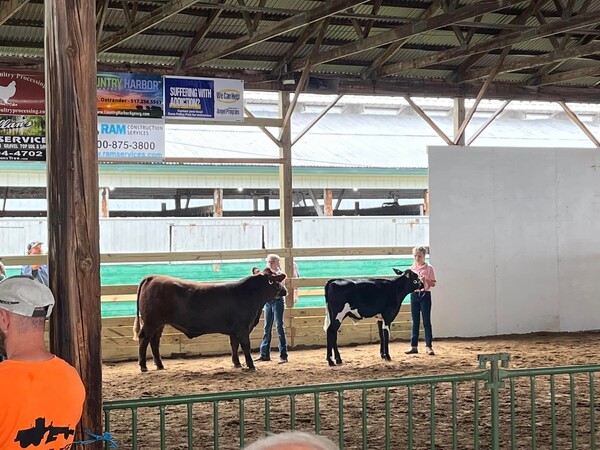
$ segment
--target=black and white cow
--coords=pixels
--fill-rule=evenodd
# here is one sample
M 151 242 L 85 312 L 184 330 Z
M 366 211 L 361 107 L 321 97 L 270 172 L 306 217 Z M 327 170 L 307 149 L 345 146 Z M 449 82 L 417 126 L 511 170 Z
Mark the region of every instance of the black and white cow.
M 344 318 L 349 317 L 355 320 L 378 316 L 378 327 L 380 339 L 380 349 L 381 357 L 387 361 L 391 361 L 389 354 L 389 346 L 390 326 L 400 310 L 403 299 L 410 293 L 423 287 L 418 275 L 410 270 L 403 271 L 393 268 L 398 277 L 392 279 L 376 278 L 350 279 L 330 279 L 325 286 L 326 314 L 324 328 L 327 334 L 327 360 L 330 366 L 335 365 L 332 359 L 332 350 L 335 355 L 335 361 L 338 365 L 343 363 L 337 345 L 337 333 Z

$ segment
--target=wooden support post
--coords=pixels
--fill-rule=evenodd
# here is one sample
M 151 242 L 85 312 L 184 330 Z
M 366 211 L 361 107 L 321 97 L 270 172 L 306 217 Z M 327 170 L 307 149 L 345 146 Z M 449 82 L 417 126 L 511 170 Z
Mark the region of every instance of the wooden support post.
M 216 188 L 218 189 L 214 189 L 213 201 L 214 211 L 213 217 L 223 217 L 223 189 L 221 188 Z
M 50 286 L 57 300 L 50 322 L 50 350 L 73 365 L 79 372 L 87 390 L 82 419 L 77 428 L 75 440 L 89 438 L 81 431 L 87 429 L 99 435 L 103 435 L 101 341 L 98 176 L 96 75 L 96 28 L 95 3 L 87 0 L 55 0 L 45 2 L 45 56 L 48 225 L 49 247 L 48 258 Z M 90 450 L 103 448 L 102 442 L 89 445 Z
M 255 195 L 254 194 L 252 198 L 253 204 L 253 211 L 256 212 L 258 211 L 258 197 Z
M 270 210 L 269 200 L 270 200 L 269 196 L 264 196 L 266 197 L 263 197 L 264 210 L 265 212 Z
M 101 201 L 101 217 L 106 218 L 110 217 L 109 216 L 109 210 L 108 206 L 109 196 L 109 188 L 105 188 L 107 187 L 101 189 L 102 200 Z
M 429 191 L 427 188 L 424 193 L 424 200 L 423 215 L 428 216 L 429 216 L 430 212 L 430 202 Z
M 291 125 L 284 125 L 281 130 L 280 141 L 280 157 L 283 161 L 279 166 L 280 221 L 280 247 L 286 250 L 291 250 L 293 246 L 293 232 L 292 228 L 293 222 L 292 183 L 292 155 L 291 132 Z M 279 92 L 279 112 L 282 118 L 290 109 L 290 101 L 289 94 L 284 92 Z M 285 258 L 283 271 L 291 276 L 293 272 L 293 258 Z M 293 307 L 293 295 L 288 295 L 286 302 L 286 307 Z M 285 284 L 291 294 L 292 290 L 289 281 Z
M 566 104 L 564 101 L 558 101 L 559 104 L 563 109 L 568 116 L 581 130 L 594 144 L 598 148 L 600 148 L 600 141 L 594 135 L 590 130 L 579 118 Z
M 462 135 L 458 136 L 461 126 L 465 119 L 465 105 L 464 98 L 454 98 L 453 120 L 454 128 L 454 145 L 463 146 L 465 145 L 465 136 L 463 132 Z
M 324 215 L 327 216 L 333 216 L 333 191 L 330 189 L 325 189 L 324 192 Z

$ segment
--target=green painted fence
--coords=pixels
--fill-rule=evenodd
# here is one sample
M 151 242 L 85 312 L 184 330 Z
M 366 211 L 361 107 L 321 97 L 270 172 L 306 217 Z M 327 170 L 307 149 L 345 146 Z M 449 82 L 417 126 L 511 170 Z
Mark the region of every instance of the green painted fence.
M 105 427 L 124 448 L 135 450 L 145 448 L 230 449 L 241 448 L 268 432 L 278 432 L 297 429 L 322 434 L 337 442 L 341 449 L 502 449 L 596 449 L 598 421 L 595 394 L 600 365 L 508 370 L 509 355 L 505 354 L 479 355 L 480 371 L 460 374 L 416 377 L 207 394 L 181 397 L 110 401 L 104 403 Z

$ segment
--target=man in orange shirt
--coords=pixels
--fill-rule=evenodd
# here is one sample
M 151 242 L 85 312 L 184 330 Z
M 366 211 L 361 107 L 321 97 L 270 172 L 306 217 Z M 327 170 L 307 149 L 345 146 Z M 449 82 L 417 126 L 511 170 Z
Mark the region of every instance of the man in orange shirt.
M 29 276 L 13 276 L 0 282 L 0 353 L 8 358 L 0 364 L 0 449 L 5 450 L 66 450 L 72 448 L 76 425 L 81 418 L 85 394 L 85 389 L 78 373 L 73 367 L 47 350 L 44 341 L 44 326 L 46 318 L 50 316 L 55 302 L 52 293 L 48 287 Z

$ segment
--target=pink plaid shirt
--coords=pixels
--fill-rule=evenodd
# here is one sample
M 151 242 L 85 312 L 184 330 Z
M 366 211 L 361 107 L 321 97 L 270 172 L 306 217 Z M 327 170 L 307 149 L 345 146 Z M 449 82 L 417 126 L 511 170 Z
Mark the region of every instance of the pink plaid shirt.
M 418 267 L 414 262 L 410 269 L 410 270 L 416 273 L 424 284 L 424 288 L 423 290 L 427 291 L 431 291 L 431 282 L 436 282 L 435 272 L 432 266 L 426 263 L 422 266 Z

